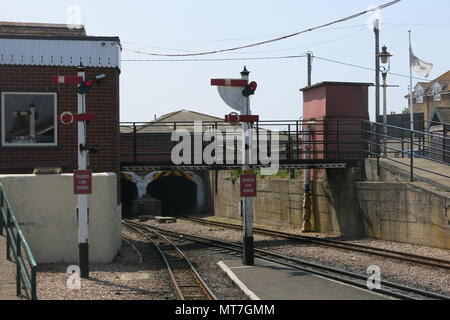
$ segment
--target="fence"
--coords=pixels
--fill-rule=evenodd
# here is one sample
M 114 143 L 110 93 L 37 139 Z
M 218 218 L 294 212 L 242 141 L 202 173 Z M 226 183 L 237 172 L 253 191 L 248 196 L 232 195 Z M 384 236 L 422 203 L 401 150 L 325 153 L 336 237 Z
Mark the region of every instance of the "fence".
M 270 158 L 274 150 L 272 140 L 276 133 L 278 137 L 277 142 L 279 147 L 277 151 L 281 163 L 292 164 L 307 160 L 313 162 L 328 161 L 348 159 L 360 159 L 364 157 L 362 137 L 361 120 L 324 120 L 312 121 L 290 120 L 280 121 L 263 121 L 253 124 L 253 143 L 257 156 L 256 163 L 261 164 L 260 153 L 262 147 Z M 217 122 L 205 121 L 201 123 L 201 127 L 196 129 L 194 122 L 166 122 L 146 124 L 142 123 L 121 123 L 121 163 L 162 163 L 170 165 L 172 149 L 180 142 L 171 140 L 173 133 L 177 130 L 184 130 L 191 133 L 191 143 L 192 147 L 190 152 L 194 158 L 197 153 L 203 153 L 208 144 L 217 140 L 219 130 L 223 135 L 223 141 L 227 139 L 228 130 L 241 130 L 241 124 L 234 125 L 224 122 Z M 238 138 L 233 140 L 231 145 L 226 141 L 220 151 L 223 156 L 222 163 L 237 164 L 237 154 L 243 150 L 239 146 L 239 133 Z M 211 131 L 214 137 L 211 141 L 205 142 L 203 136 L 206 131 Z M 202 147 L 198 150 L 194 145 L 197 141 L 201 141 Z
M 6 231 L 7 249 L 6 255 L 8 260 L 11 260 L 11 253 L 13 254 L 16 265 L 16 286 L 17 296 L 22 296 L 22 285 L 25 290 L 25 293 L 28 298 L 32 300 L 37 300 L 37 282 L 36 278 L 37 272 L 37 264 L 31 250 L 15 217 L 11 206 L 3 187 L 0 182 L 0 235 L 3 235 L 4 230 Z
M 363 121 L 363 131 L 364 143 L 367 144 L 367 153 L 378 160 L 385 159 L 409 167 L 410 177 L 411 182 L 414 182 L 416 170 L 427 172 L 434 175 L 450 179 L 450 172 L 446 170 L 440 172 L 418 165 L 416 159 L 425 159 L 435 163 L 448 166 L 450 158 L 450 137 L 447 136 L 448 132 L 449 124 L 433 122 L 434 126 L 442 126 L 442 135 L 438 132 L 439 130 L 424 131 L 412 130 L 409 128 L 399 127 L 381 123 L 372 123 L 368 121 Z M 409 163 L 402 162 L 398 159 L 409 159 Z

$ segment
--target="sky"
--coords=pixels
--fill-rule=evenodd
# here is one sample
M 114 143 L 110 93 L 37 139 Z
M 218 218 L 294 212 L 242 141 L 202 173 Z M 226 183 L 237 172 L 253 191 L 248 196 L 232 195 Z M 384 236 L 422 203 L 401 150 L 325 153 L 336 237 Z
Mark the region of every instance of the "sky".
M 123 47 L 122 60 L 151 59 L 174 59 L 138 54 L 133 51 L 168 54 L 178 54 L 217 50 L 249 44 L 289 34 L 333 21 L 384 3 L 390 0 L 313 0 L 282 0 L 238 1 L 182 0 L 160 1 L 150 0 L 116 1 L 17 0 L 0 3 L 0 21 L 55 23 L 84 23 L 89 36 L 119 36 Z M 184 109 L 222 117 L 233 111 L 223 103 L 216 89 L 210 86 L 210 78 L 239 78 L 245 64 L 251 73 L 251 80 L 258 81 L 258 89 L 251 102 L 253 114 L 259 114 L 263 120 L 295 120 L 302 116 L 302 94 L 299 90 L 307 85 L 307 58 L 265 60 L 181 62 L 153 61 L 121 61 L 121 122 L 145 122 L 167 113 Z M 388 75 L 388 84 L 400 86 L 388 89 L 388 112 L 401 112 L 407 105 L 409 65 L 408 30 L 412 30 L 413 48 L 417 57 L 435 65 L 429 79 L 433 79 L 449 70 L 448 55 L 450 43 L 447 39 L 450 29 L 450 0 L 429 0 L 425 2 L 414 0 L 402 0 L 401 2 L 381 11 L 381 46 L 386 45 L 392 56 L 391 71 L 405 76 Z M 204 59 L 274 57 L 302 55 L 310 50 L 317 57 L 373 68 L 375 64 L 375 43 L 371 23 L 375 16 L 371 13 L 355 19 L 274 43 L 232 52 L 199 57 Z M 375 82 L 375 72 L 331 62 L 316 58 L 313 63 L 313 84 L 324 81 Z M 374 115 L 375 89 L 370 88 L 370 114 Z

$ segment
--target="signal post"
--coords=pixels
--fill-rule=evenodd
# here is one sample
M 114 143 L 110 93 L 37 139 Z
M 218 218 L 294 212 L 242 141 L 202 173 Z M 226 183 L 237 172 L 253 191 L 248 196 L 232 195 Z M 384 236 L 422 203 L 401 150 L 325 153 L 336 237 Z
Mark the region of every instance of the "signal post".
M 78 204 L 76 210 L 78 229 L 79 265 L 81 278 L 89 278 L 89 247 L 88 236 L 89 212 L 88 195 L 92 194 L 92 171 L 87 170 L 88 164 L 88 157 L 90 153 L 95 154 L 98 150 L 86 147 L 86 140 L 87 122 L 95 119 L 95 114 L 86 114 L 86 94 L 94 84 L 94 80 L 86 80 L 84 67 L 80 67 L 77 76 L 56 76 L 52 77 L 52 82 L 56 84 L 78 84 L 77 92 L 78 114 L 74 115 L 69 112 L 63 112 L 59 118 L 64 125 L 70 125 L 74 122 L 77 122 L 78 142 L 77 146 L 78 152 L 78 170 L 74 170 L 74 193 L 78 198 Z M 105 75 L 100 75 L 95 77 L 96 83 L 105 78 Z
M 252 158 L 252 122 L 259 122 L 259 116 L 251 116 L 250 100 L 250 96 L 254 94 L 257 88 L 257 83 L 252 81 L 249 85 L 249 78 L 250 72 L 244 67 L 240 80 L 226 79 L 212 79 L 211 84 L 219 87 L 219 93 L 225 103 L 235 110 L 240 111 L 241 115 L 233 113 L 226 117 L 227 122 L 237 123 L 241 121 L 245 138 L 245 160 L 242 167 L 241 184 L 241 197 L 244 198 L 243 203 L 243 253 L 242 260 L 244 265 L 249 266 L 254 266 L 254 248 L 253 225 L 253 211 L 254 199 L 257 195 L 257 181 L 256 176 L 251 169 Z

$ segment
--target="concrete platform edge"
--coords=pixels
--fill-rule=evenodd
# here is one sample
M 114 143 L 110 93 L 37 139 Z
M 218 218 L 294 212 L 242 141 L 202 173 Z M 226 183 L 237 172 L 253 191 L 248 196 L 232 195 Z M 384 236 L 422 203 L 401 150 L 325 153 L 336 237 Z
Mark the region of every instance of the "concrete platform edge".
M 251 291 L 246 285 L 239 280 L 239 279 L 228 266 L 223 263 L 223 261 L 221 261 L 216 264 L 225 272 L 225 273 L 230 279 L 232 281 L 242 290 L 244 294 L 248 296 L 250 300 L 258 301 L 262 300 Z

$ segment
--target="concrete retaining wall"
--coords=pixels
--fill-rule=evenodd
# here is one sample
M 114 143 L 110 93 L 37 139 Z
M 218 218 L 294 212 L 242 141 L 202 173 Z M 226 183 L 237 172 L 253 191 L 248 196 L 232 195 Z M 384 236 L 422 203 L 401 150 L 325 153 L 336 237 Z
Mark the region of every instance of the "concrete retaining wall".
M 267 224 L 279 226 L 292 226 L 300 228 L 303 222 L 302 218 L 303 214 L 302 204 L 303 200 L 302 184 L 300 181 L 268 180 L 258 180 L 258 196 L 255 200 L 255 223 L 262 224 Z M 229 172 L 219 172 L 218 188 L 215 200 L 215 214 L 219 216 L 238 219 L 240 216 L 239 204 L 240 198 L 240 188 L 239 179 L 232 179 Z
M 73 193 L 73 174 L 64 175 L 16 175 L 0 176 L 0 181 L 5 189 L 16 217 L 21 225 L 38 263 L 78 263 L 78 243 L 76 210 L 77 198 Z M 89 243 L 90 247 L 90 262 L 95 263 L 108 263 L 112 261 L 120 250 L 121 242 L 121 208 L 117 204 L 117 178 L 115 174 L 93 174 L 93 195 L 89 198 L 90 208 Z
M 369 237 L 450 249 L 450 199 L 448 193 L 441 193 L 421 183 L 393 182 L 364 182 L 365 171 L 355 168 L 346 170 L 327 170 L 327 180 L 314 182 L 313 215 L 312 222 L 315 231 L 326 234 L 359 237 Z M 303 182 L 295 180 L 275 180 L 270 179 L 258 181 L 258 197 L 255 202 L 255 223 L 300 228 L 303 222 Z M 239 182 L 226 173 L 220 173 L 215 205 L 215 215 L 239 219 Z
M 435 192 L 431 188 L 410 183 L 366 182 L 355 183 L 358 194 L 357 198 L 361 208 L 366 234 L 371 237 L 389 240 L 450 249 L 450 198 L 446 195 Z

